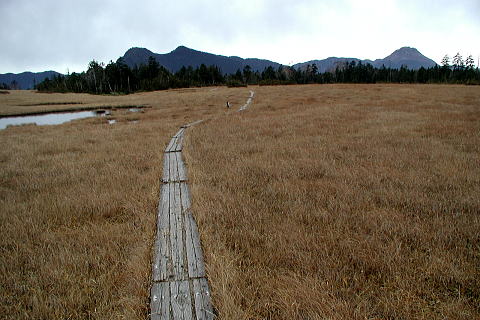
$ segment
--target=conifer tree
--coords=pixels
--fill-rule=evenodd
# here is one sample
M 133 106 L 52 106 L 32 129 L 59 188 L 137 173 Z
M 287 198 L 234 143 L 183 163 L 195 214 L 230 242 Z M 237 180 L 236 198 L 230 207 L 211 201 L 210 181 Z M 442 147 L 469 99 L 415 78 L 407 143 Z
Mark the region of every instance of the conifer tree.
M 474 69 L 474 60 L 472 56 L 473 55 L 469 55 L 466 59 L 465 64 L 467 69 Z
M 462 69 L 464 66 L 464 62 L 462 57 L 459 52 L 454 56 L 453 61 L 453 66 L 455 70 Z
M 448 55 L 446 54 L 443 58 L 441 64 L 442 62 L 442 66 L 445 68 L 450 68 L 450 59 Z

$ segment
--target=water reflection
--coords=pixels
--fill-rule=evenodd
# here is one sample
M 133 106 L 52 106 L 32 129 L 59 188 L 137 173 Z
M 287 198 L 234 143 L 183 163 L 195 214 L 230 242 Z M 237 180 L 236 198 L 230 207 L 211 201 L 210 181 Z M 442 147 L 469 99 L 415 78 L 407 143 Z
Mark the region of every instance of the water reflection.
M 24 116 L 8 117 L 0 118 L 0 130 L 4 129 L 10 125 L 36 124 L 37 125 L 55 125 L 78 119 L 93 117 L 103 117 L 112 116 L 112 110 L 98 109 L 100 110 L 88 111 L 73 112 L 57 113 L 53 113 L 38 115 Z M 143 112 L 142 108 L 129 108 L 129 112 Z M 116 123 L 116 120 L 110 118 L 107 123 L 112 124 Z
M 98 116 L 96 111 L 82 111 L 80 112 L 56 113 L 39 115 L 25 116 L 12 117 L 0 118 L 0 129 L 4 129 L 10 125 L 16 125 L 29 124 L 33 123 L 39 125 L 55 125 L 60 124 L 77 119 L 81 119 L 86 118 Z

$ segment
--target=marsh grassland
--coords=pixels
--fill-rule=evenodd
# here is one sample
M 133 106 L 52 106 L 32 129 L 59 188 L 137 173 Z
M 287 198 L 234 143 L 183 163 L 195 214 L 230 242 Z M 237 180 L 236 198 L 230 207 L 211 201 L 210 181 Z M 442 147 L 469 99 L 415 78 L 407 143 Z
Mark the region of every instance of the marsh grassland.
M 192 128 L 187 135 L 186 154 L 193 195 L 193 211 L 198 221 L 214 302 L 221 319 L 480 319 L 480 91 L 479 87 L 428 85 L 311 85 L 311 86 L 257 87 L 254 104 L 245 112 Z
M 110 105 L 145 105 L 150 107 L 142 113 L 129 113 L 124 110 L 114 110 L 109 118 L 118 120 L 114 125 L 109 125 L 107 119 L 102 117 L 85 119 L 54 126 L 25 125 L 0 130 L 0 319 L 146 319 L 148 313 L 151 260 L 164 147 L 180 125 L 202 118 L 224 114 L 226 98 L 236 105 L 244 102 L 248 89 L 216 89 L 192 89 L 145 93 L 116 97 L 73 94 L 40 94 L 28 91 L 13 91 L 0 97 L 0 114 L 8 114 Z
M 143 114 L 114 109 L 112 116 L 83 119 L 55 126 L 26 125 L 0 130 L 0 317 L 7 319 L 145 319 L 148 314 L 151 259 L 164 147 L 180 125 L 200 119 L 215 118 L 187 130 L 184 152 L 193 196 L 193 212 L 198 222 L 214 304 L 221 319 L 480 319 L 480 91 L 478 87 L 413 85 L 306 85 L 270 87 L 185 89 L 120 96 L 98 96 L 78 94 L 43 94 L 13 91 L 0 97 L 0 115 L 91 107 L 131 105 L 149 105 Z M 225 114 L 225 100 L 231 101 L 235 110 L 246 101 L 250 89 L 255 91 L 254 103 L 245 112 Z M 108 119 L 118 122 L 109 126 Z

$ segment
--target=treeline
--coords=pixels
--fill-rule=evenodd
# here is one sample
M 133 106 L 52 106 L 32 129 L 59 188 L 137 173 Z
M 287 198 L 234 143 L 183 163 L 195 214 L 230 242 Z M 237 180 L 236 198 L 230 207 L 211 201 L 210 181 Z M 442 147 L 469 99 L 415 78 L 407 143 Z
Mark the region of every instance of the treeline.
M 370 64 L 364 64 L 360 62 L 351 61 L 340 67 L 337 67 L 334 72 L 317 73 L 315 65 L 308 65 L 304 71 L 292 70 L 291 73 L 295 75 L 294 82 L 297 83 L 438 83 L 461 84 L 480 84 L 480 69 L 471 67 L 456 68 L 448 66 L 436 66 L 429 68 L 422 67 L 417 70 L 408 69 L 405 65 L 398 69 L 383 67 L 379 68 L 375 68 Z
M 474 68 L 473 63 L 467 64 L 450 66 L 447 60 L 442 66 L 412 70 L 404 66 L 399 69 L 388 68 L 384 66 L 380 68 L 375 68 L 371 65 L 353 61 L 338 66 L 332 71 L 319 73 L 316 64 L 308 65 L 302 69 L 284 66 L 278 68 L 268 67 L 261 72 L 252 70 L 249 65 L 233 74 L 224 75 L 218 67 L 202 65 L 196 68 L 190 67 L 182 67 L 177 73 L 172 73 L 158 63 L 154 58 L 150 57 L 147 64 L 131 68 L 121 58 L 114 62 L 104 65 L 95 61 L 90 62 L 86 72 L 55 76 L 36 85 L 38 91 L 87 93 L 100 94 L 122 93 L 126 94 L 139 91 L 148 91 L 190 87 L 213 86 L 217 85 L 240 86 L 251 84 L 269 85 L 276 84 L 341 83 L 443 83 L 480 84 L 480 72 L 478 68 Z
M 42 82 L 36 85 L 36 89 L 40 91 L 91 93 L 98 94 L 121 93 L 129 93 L 139 91 L 149 91 L 183 87 L 198 86 L 220 85 L 224 83 L 225 79 L 220 70 L 214 66 L 209 67 L 202 65 L 198 68 L 184 67 L 174 75 L 161 65 L 152 57 L 150 57 L 147 64 L 139 67 L 130 68 L 121 58 L 115 62 L 111 62 L 105 66 L 97 61 L 91 61 L 86 72 L 55 76 L 51 79 L 46 79 Z
M 19 83 L 15 80 L 14 80 L 9 83 L 11 84 L 4 83 L 0 83 L 0 90 L 19 90 L 21 89 Z

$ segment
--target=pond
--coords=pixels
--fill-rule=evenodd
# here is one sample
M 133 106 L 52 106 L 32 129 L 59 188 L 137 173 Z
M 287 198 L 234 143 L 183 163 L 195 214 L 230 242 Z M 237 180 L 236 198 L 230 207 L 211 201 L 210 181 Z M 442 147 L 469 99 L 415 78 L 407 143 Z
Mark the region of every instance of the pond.
M 61 124 L 72 120 L 93 117 L 100 115 L 96 112 L 92 111 L 83 111 L 79 112 L 55 113 L 38 115 L 22 116 L 0 118 L 0 129 L 4 129 L 10 125 L 17 125 L 28 124 L 33 123 L 39 125 L 52 125 Z
M 36 124 L 37 125 L 53 125 L 62 124 L 73 120 L 86 118 L 93 117 L 103 117 L 112 115 L 110 110 L 95 110 L 93 111 L 63 112 L 61 113 L 52 113 L 37 115 L 18 116 L 10 117 L 6 117 L 0 118 L 0 130 L 4 129 L 10 125 Z M 133 112 L 138 112 L 142 110 L 139 108 L 132 108 L 128 111 Z M 112 119 L 107 121 L 110 124 L 114 124 L 116 121 Z

